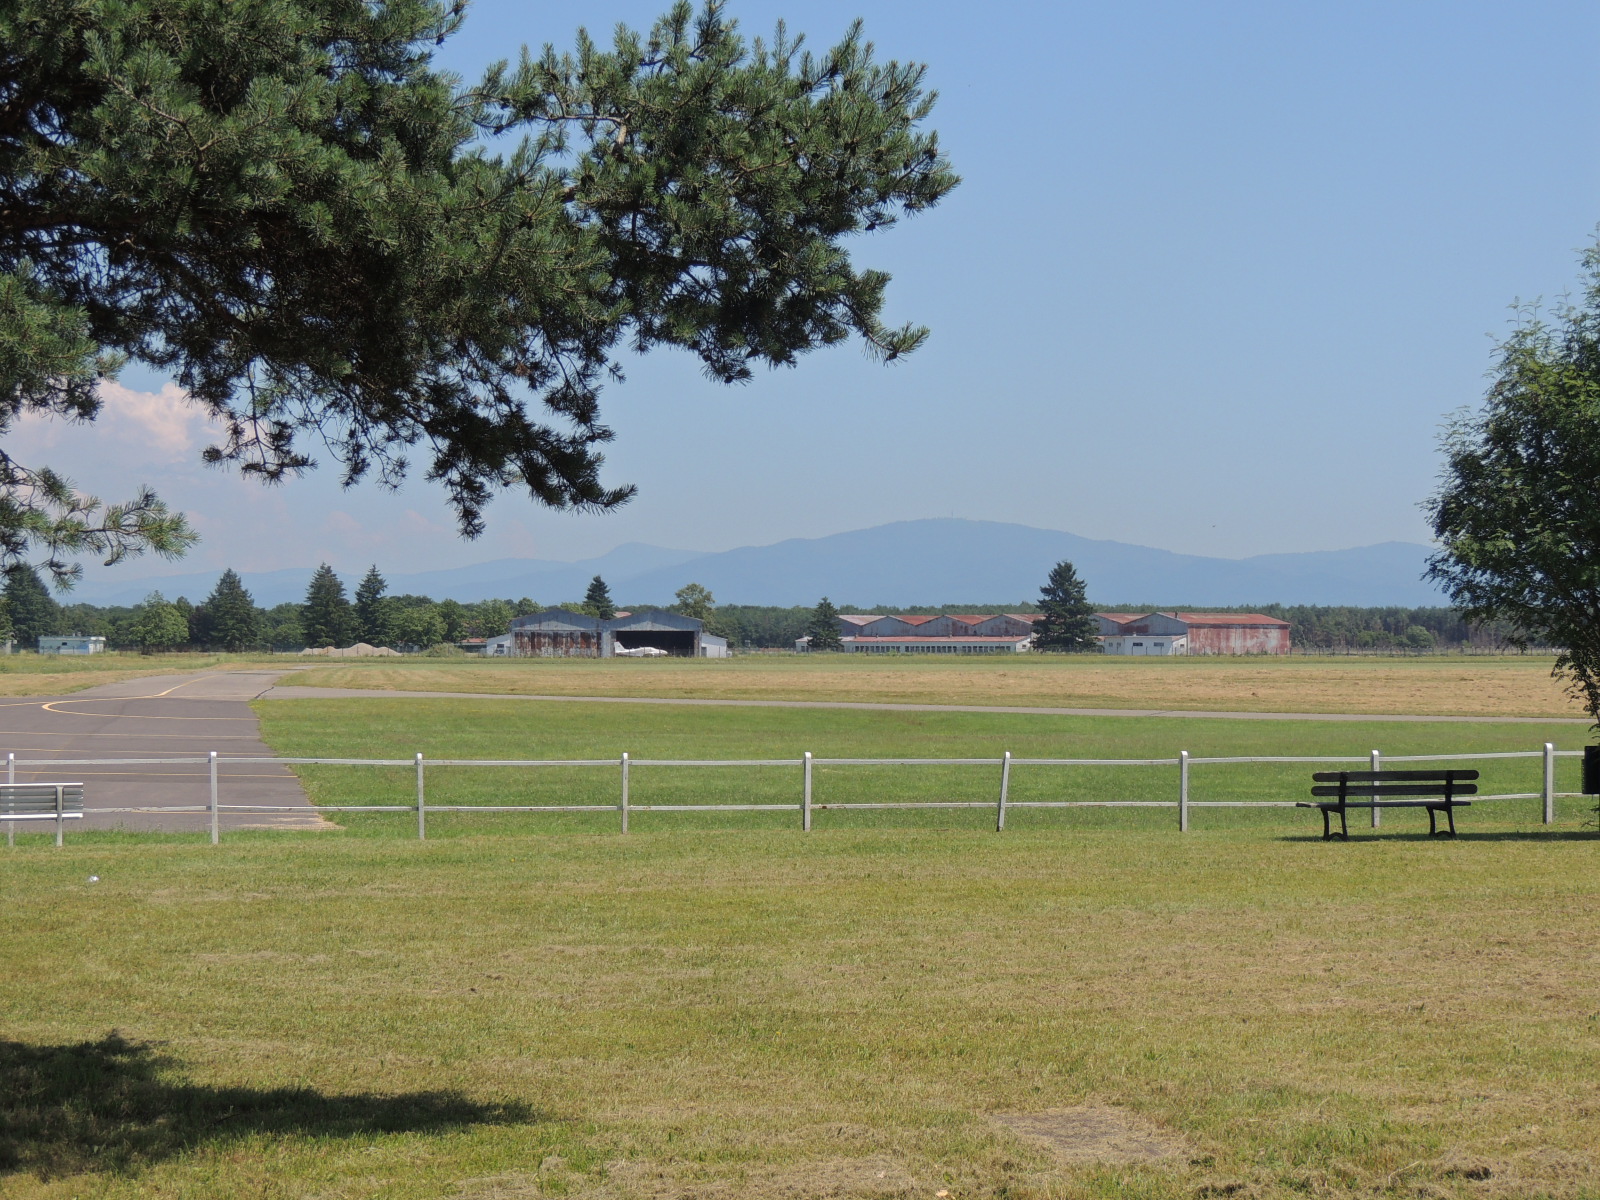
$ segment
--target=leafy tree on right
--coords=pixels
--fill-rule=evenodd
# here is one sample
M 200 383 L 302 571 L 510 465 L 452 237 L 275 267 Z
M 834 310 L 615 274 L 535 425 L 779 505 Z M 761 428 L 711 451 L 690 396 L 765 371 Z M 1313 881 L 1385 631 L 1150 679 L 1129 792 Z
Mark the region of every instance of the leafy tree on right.
M 1476 622 L 1499 620 L 1512 625 L 1511 644 L 1539 642 L 1560 648 L 1554 669 L 1600 726 L 1600 430 L 1600 246 L 1584 255 L 1588 281 L 1581 303 L 1562 309 L 1550 321 L 1529 314 L 1499 348 L 1499 363 L 1485 403 L 1477 412 L 1458 415 L 1443 437 L 1447 468 L 1427 508 L 1441 548 L 1429 561 L 1428 577 L 1440 583 L 1466 619 Z
M 1096 638 L 1098 626 L 1086 596 L 1085 583 L 1078 577 L 1072 562 L 1063 560 L 1055 565 L 1041 591 L 1040 609 L 1043 615 L 1035 624 L 1035 650 L 1078 652 L 1096 651 L 1100 648 Z

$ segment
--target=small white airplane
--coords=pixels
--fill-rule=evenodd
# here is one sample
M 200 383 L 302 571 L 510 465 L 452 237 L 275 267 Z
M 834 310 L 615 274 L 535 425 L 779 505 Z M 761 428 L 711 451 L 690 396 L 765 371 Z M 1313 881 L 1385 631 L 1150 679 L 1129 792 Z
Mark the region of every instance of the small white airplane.
M 629 657 L 663 657 L 668 656 L 668 652 L 656 647 L 645 646 L 636 648 L 619 648 L 614 651 L 616 656 Z

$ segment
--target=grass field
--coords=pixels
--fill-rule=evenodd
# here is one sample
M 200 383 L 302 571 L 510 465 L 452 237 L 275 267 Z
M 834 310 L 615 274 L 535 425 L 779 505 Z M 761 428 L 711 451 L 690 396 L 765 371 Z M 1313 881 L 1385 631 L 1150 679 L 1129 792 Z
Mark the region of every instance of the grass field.
M 0 656 L 0 696 L 57 695 L 133 678 L 192 671 L 237 669 L 265 665 L 290 666 L 299 661 L 266 655 L 143 654 L 124 652 L 108 652 L 100 654 L 77 656 L 44 655 L 28 653 Z
M 1579 1197 L 1600 1194 L 1593 1135 L 1600 1112 L 1600 1009 L 1594 985 L 1595 840 L 1498 828 L 1448 842 L 1389 837 L 1335 845 L 1267 832 L 859 830 L 471 837 L 426 844 L 317 835 L 247 837 L 218 848 L 123 841 L 13 852 L 3 873 L 7 970 L 0 974 L 0 1190 L 11 1200 L 81 1197 L 593 1198 L 1002 1197 Z M 1127 1120 L 1171 1153 L 1145 1162 L 1084 1162 L 1077 1140 L 1054 1148 L 1013 1134 L 991 1117 L 1085 1106 Z
M 1013 655 L 962 660 L 929 657 L 747 655 L 727 660 L 528 660 L 462 662 L 458 659 L 350 662 L 296 674 L 293 683 L 317 686 L 523 694 L 816 700 L 1278 712 L 1580 717 L 1582 711 L 1550 676 L 1551 658 L 1538 656 L 1375 658 L 1219 658 L 1115 659 L 1097 656 Z
M 868 758 L 999 758 L 1006 750 L 1021 758 L 1175 758 L 1183 748 L 1195 756 L 1365 755 L 1374 747 L 1388 755 L 1538 750 L 1545 740 L 1569 750 L 1582 745 L 1583 729 L 1573 726 L 1032 716 L 1009 714 L 630 706 L 574 702 L 333 699 L 256 702 L 264 739 L 279 753 L 293 757 L 454 758 L 579 759 L 731 759 Z M 431 804 L 617 804 L 620 771 L 611 768 L 430 768 L 427 793 Z M 820 766 L 815 769 L 815 803 L 938 800 L 995 802 L 999 774 L 994 766 Z M 802 786 L 799 766 L 752 768 L 633 767 L 630 798 L 635 805 L 725 803 L 798 804 Z M 1177 767 L 1027 767 L 1013 769 L 1010 800 L 1177 800 Z M 1300 765 L 1195 765 L 1190 794 L 1194 801 L 1290 801 L 1305 798 L 1311 767 Z M 408 768 L 297 767 L 314 802 L 404 804 L 415 800 L 414 773 Z M 610 810 L 591 815 L 438 815 L 429 824 L 438 836 L 488 831 L 600 831 L 615 828 L 618 816 Z M 1012 827 L 1169 828 L 1177 815 L 1169 809 L 1018 810 L 1007 818 Z M 861 828 L 914 825 L 979 829 L 994 820 L 990 810 L 818 812 L 818 827 Z M 791 828 L 793 813 L 639 814 L 636 828 Z M 1309 829 L 1315 815 L 1292 809 L 1206 809 L 1194 813 L 1195 826 Z M 1484 793 L 1538 792 L 1539 758 L 1479 763 Z M 411 828 L 406 814 L 338 816 L 355 832 L 391 835 Z M 1462 821 L 1536 819 L 1539 800 L 1484 805 Z M 1394 829 L 1426 829 L 1425 815 L 1409 810 L 1385 814 Z M 1578 762 L 1559 760 L 1557 791 L 1578 790 Z M 1562 816 L 1576 816 L 1583 802 L 1562 800 Z
M 1591 813 L 1569 800 L 1548 828 L 1532 799 L 1467 809 L 1458 840 L 1427 839 L 1418 813 L 1388 813 L 1383 831 L 1328 845 L 1305 810 L 1200 810 L 1181 836 L 1171 809 L 1019 810 L 996 835 L 990 810 L 827 812 L 803 835 L 793 814 L 639 814 L 624 838 L 615 815 L 434 814 L 425 844 L 407 814 L 339 814 L 342 833 L 232 833 L 215 849 L 195 837 L 73 833 L 62 851 L 31 835 L 0 855 L 6 967 L 0 979 L 0 1194 L 11 1200 L 251 1197 L 344 1200 L 801 1200 L 805 1198 L 1000 1200 L 1405 1197 L 1578 1200 L 1599 1195 L 1600 957 L 1590 931 L 1600 886 Z M 1172 755 L 1448 753 L 1581 745 L 1574 725 L 1212 720 L 372 698 L 257 702 L 264 738 L 282 755 L 477 757 L 880 757 L 1168 757 Z M 616 769 L 430 768 L 431 802 L 616 802 Z M 818 768 L 819 800 L 994 797 L 993 767 Z M 749 769 L 636 768 L 634 803 L 798 800 L 798 767 Z M 1176 769 L 1017 768 L 1012 797 L 1174 797 Z M 1194 799 L 1297 799 L 1310 767 L 1196 766 Z M 325 802 L 406 803 L 411 771 L 304 767 L 307 791 Z M 1488 790 L 1537 791 L 1537 758 L 1485 763 Z M 1576 788 L 1576 763 L 1562 759 L 1558 788 Z

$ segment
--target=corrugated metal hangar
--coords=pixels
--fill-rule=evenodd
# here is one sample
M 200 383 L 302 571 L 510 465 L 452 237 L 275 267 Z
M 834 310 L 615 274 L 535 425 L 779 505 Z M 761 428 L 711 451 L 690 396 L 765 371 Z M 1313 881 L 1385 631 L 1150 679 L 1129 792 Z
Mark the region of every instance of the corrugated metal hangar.
M 651 650 L 678 657 L 727 657 L 727 640 L 703 632 L 703 621 L 656 608 L 620 613 L 608 620 L 558 608 L 514 619 L 510 626 L 512 656 L 609 658 L 630 652 Z

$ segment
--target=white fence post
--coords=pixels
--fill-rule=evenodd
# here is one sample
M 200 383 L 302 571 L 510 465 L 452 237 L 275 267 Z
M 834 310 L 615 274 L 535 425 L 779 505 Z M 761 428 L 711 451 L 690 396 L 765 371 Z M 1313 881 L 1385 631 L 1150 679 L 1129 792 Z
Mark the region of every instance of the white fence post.
M 219 843 L 220 832 L 219 827 L 219 808 L 218 763 L 217 752 L 211 751 L 208 758 L 209 778 L 209 803 L 210 837 L 211 844 L 215 845 Z
M 1179 787 L 1179 808 L 1180 832 L 1187 832 L 1189 828 L 1189 755 L 1188 750 L 1181 750 L 1179 757 L 1180 776 Z
M 629 794 L 630 776 L 630 762 L 628 752 L 622 752 L 620 759 L 621 785 L 620 809 L 620 832 L 625 835 L 629 830 L 629 814 L 630 798 Z
M 15 752 L 9 752 L 7 756 L 7 785 L 15 785 Z M 8 847 L 14 847 L 15 821 L 7 821 L 7 839 Z M 14 805 L 16 801 L 9 802 Z
M 1543 824 L 1553 824 L 1555 818 L 1555 748 L 1553 743 L 1546 742 L 1543 746 L 1543 784 L 1542 788 L 1543 808 Z
M 63 845 L 64 831 L 64 785 L 57 783 L 55 787 L 55 844 L 58 848 Z
M 812 827 L 813 762 L 813 754 L 807 750 L 804 754 L 803 765 L 803 773 L 804 779 L 802 809 L 802 825 L 803 831 L 810 831 Z
M 997 808 L 996 831 L 1004 831 L 1012 754 L 1007 750 L 1003 755 L 999 797 Z
M 1372 797 L 1374 802 L 1372 807 L 1370 824 L 1371 828 L 1376 829 L 1380 827 L 1380 810 L 1376 804 L 1377 796 Z M 1381 756 L 1379 751 L 1375 749 L 1370 752 L 1370 770 L 1375 773 L 1381 770 Z
M 419 841 L 426 839 L 426 819 L 424 761 L 423 753 L 418 752 L 415 757 L 416 808 L 417 818 L 417 835 Z

